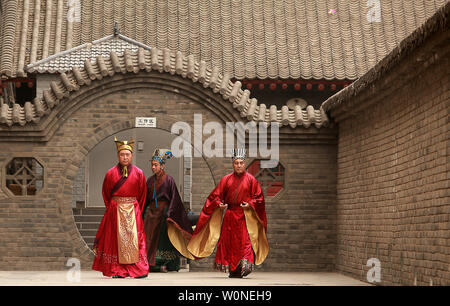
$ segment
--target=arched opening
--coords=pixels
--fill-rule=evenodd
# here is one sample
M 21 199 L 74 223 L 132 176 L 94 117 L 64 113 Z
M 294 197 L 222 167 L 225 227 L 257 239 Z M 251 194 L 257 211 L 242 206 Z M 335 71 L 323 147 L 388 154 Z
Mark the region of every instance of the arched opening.
M 172 142 L 177 136 L 164 129 L 158 128 L 131 128 L 119 131 L 103 139 L 92 148 L 81 162 L 75 177 L 72 195 L 72 210 L 77 229 L 87 246 L 91 249 L 100 223 L 105 211 L 105 207 L 102 195 L 102 185 L 105 173 L 112 167 L 117 164 L 117 154 L 114 137 L 121 140 L 128 140 L 132 138 L 135 142 L 133 158 L 133 164 L 143 170 L 147 180 L 152 174 L 150 161 L 156 148 L 163 148 L 170 149 Z M 214 181 L 212 174 L 209 170 L 209 166 L 204 158 L 175 157 L 166 163 L 166 173 L 173 176 L 187 213 L 199 214 L 198 207 L 193 208 L 192 198 L 203 197 L 191 188 L 194 175 L 202 173 L 201 180 Z

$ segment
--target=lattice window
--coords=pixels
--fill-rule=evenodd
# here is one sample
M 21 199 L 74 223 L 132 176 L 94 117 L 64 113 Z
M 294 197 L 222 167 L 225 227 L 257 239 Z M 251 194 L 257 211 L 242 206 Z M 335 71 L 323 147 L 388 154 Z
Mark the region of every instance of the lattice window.
M 280 162 L 276 167 L 272 168 L 261 168 L 260 164 L 260 160 L 255 160 L 247 167 L 247 171 L 255 177 L 259 182 L 264 193 L 264 196 L 268 197 L 272 197 L 278 194 L 284 187 L 285 173 L 285 169 Z
M 44 175 L 43 167 L 37 160 L 33 158 L 23 157 L 13 158 L 6 166 L 6 187 L 15 195 L 23 196 L 26 195 L 35 195 L 38 191 L 42 189 L 43 185 L 43 173 Z

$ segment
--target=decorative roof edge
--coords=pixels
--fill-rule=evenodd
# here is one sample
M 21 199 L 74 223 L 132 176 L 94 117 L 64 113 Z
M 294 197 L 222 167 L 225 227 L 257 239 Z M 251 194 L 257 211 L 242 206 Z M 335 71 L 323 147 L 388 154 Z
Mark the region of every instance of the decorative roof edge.
M 95 61 L 86 60 L 83 68 L 75 67 L 68 73 L 60 73 L 60 81 L 52 81 L 49 89 L 43 91 L 42 97 L 37 97 L 31 102 L 26 102 L 23 107 L 16 103 L 11 107 L 4 103 L 0 103 L 0 125 L 11 125 L 18 124 L 22 126 L 32 122 L 36 123 L 64 99 L 69 97 L 72 92 L 77 91 L 84 85 L 89 85 L 92 81 L 110 77 L 117 73 L 138 73 L 142 71 L 152 71 L 167 72 L 172 75 L 176 74 L 202 84 L 204 88 L 210 88 L 214 93 L 218 93 L 227 101 L 245 118 L 249 121 L 270 123 L 276 122 L 283 126 L 289 125 L 292 129 L 301 126 L 307 128 L 313 125 L 318 128 L 329 125 L 329 120 L 322 107 L 317 110 L 310 105 L 303 109 L 298 104 L 294 110 L 289 110 L 286 105 L 279 109 L 274 105 L 268 107 L 264 104 L 258 104 L 256 98 L 250 98 L 250 91 L 241 89 L 242 85 L 240 81 L 232 82 L 228 73 L 221 74 L 218 67 L 209 68 L 205 61 L 196 62 L 193 55 L 185 56 L 179 51 L 175 52 L 168 49 L 162 49 L 153 48 L 146 50 L 141 47 L 135 52 L 126 49 L 121 55 L 111 51 L 109 57 L 97 56 Z

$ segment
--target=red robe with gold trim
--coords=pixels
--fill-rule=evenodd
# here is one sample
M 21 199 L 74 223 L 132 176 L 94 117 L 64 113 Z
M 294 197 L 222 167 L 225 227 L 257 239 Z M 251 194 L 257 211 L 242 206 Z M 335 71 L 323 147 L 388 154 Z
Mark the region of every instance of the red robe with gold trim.
M 215 262 L 216 268 L 225 271 L 235 271 L 244 259 L 253 264 L 261 264 L 267 256 L 269 248 L 266 235 L 267 225 L 264 196 L 258 181 L 249 172 L 245 172 L 241 175 L 231 173 L 222 178 L 220 182 L 208 197 L 202 210 L 194 232 L 188 246 L 189 251 L 196 257 L 200 258 L 209 256 L 213 251 L 218 240 Z M 219 207 L 219 203 L 229 204 L 221 223 L 222 213 Z M 251 207 L 244 209 L 239 205 L 246 201 Z
M 137 167 L 132 165 L 128 166 L 128 178 L 122 177 L 122 171 L 120 165 L 118 165 L 109 169 L 105 176 L 102 188 L 102 192 L 106 210 L 99 227 L 94 243 L 94 250 L 96 254 L 93 264 L 92 269 L 103 272 L 103 275 L 110 276 L 118 275 L 124 277 L 128 276 L 133 277 L 141 276 L 148 273 L 149 268 L 146 253 L 145 235 L 142 218 L 142 210 L 144 206 L 146 197 L 147 189 L 145 176 L 142 170 Z M 119 262 L 118 243 L 118 204 L 113 197 L 136 198 L 133 204 L 139 253 L 137 262 L 129 264 L 122 264 Z

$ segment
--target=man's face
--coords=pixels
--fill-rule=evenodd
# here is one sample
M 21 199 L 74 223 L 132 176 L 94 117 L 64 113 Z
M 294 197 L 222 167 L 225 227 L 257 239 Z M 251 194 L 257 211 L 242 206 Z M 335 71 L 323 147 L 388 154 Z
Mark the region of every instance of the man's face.
M 154 174 L 158 174 L 164 169 L 165 165 L 160 163 L 160 162 L 154 160 L 153 159 L 151 163 L 152 167 L 152 171 Z
M 118 157 L 120 165 L 124 167 L 125 166 L 129 166 L 127 165 L 131 164 L 133 156 L 131 151 L 127 150 L 121 150 L 120 152 L 119 150 Z
M 235 159 L 233 162 L 233 168 L 235 173 L 238 174 L 243 174 L 241 173 L 245 172 L 245 166 L 246 168 L 245 160 L 241 159 Z

